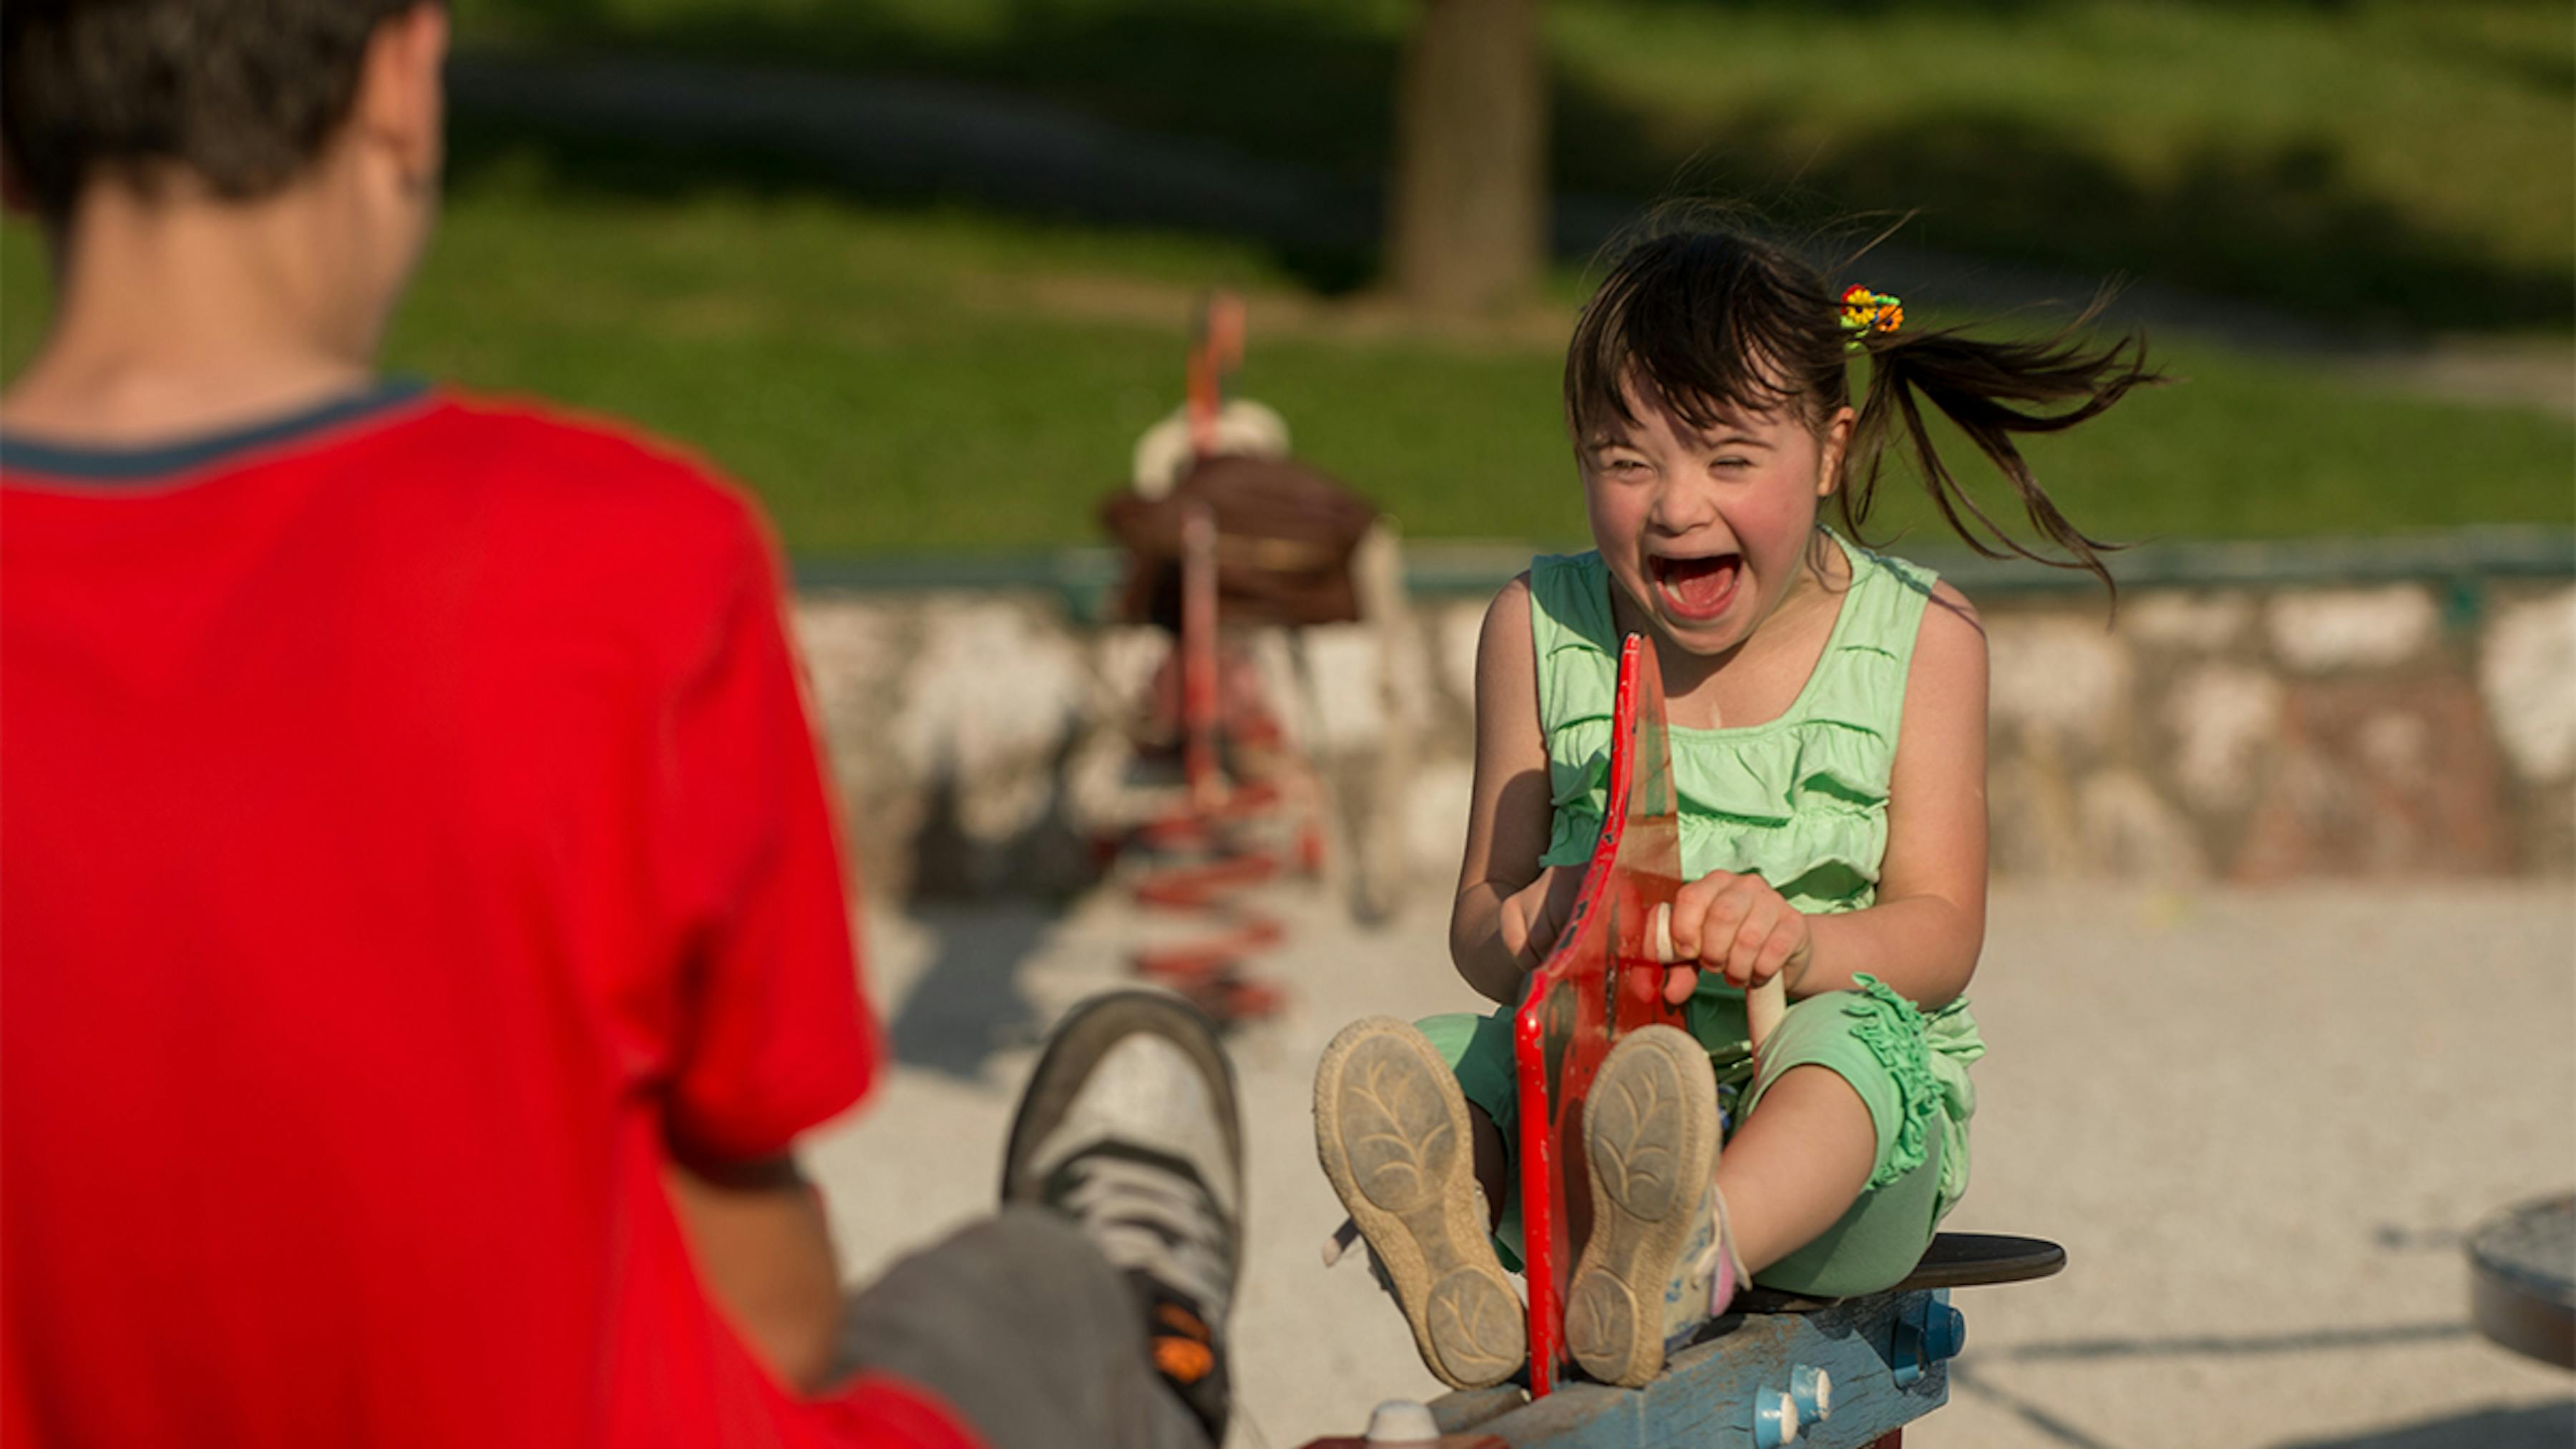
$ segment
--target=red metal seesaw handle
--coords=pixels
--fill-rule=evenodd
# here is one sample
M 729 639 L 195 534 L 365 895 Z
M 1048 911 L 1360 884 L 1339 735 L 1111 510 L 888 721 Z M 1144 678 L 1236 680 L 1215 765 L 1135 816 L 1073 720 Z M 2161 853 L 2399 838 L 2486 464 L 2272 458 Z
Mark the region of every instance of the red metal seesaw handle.
M 1631 634 L 1622 647 L 1612 726 L 1606 818 L 1564 933 L 1529 981 L 1514 1021 L 1532 1396 L 1551 1393 L 1564 1368 L 1563 1307 L 1572 1269 L 1591 1225 L 1588 1168 L 1581 1137 L 1582 1110 L 1593 1077 L 1619 1035 L 1648 1023 L 1684 1024 L 1683 1010 L 1662 998 L 1666 970 L 1655 946 L 1657 915 L 1668 910 L 1680 885 L 1677 816 L 1660 674 L 1647 641 Z

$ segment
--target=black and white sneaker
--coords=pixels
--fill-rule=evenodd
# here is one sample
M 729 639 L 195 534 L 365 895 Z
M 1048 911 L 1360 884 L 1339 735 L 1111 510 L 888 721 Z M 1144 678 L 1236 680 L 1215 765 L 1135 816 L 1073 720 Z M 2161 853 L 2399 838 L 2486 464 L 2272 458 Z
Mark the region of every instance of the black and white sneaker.
M 1212 1021 L 1180 999 L 1153 991 L 1122 990 L 1091 998 L 1071 1011 L 1050 1038 L 1020 1103 L 1005 1156 L 1002 1200 L 1040 1204 L 1071 1217 L 1136 1287 L 1156 1368 L 1218 1443 L 1223 1439 L 1230 1395 L 1224 1329 L 1239 1272 L 1243 1189 L 1241 1133 L 1232 1070 Z

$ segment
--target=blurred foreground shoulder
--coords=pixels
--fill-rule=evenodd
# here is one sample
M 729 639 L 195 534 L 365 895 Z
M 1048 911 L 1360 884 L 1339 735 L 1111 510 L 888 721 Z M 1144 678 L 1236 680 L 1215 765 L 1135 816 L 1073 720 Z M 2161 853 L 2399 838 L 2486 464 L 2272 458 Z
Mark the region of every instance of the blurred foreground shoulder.
M 710 574 L 738 580 L 747 572 L 766 577 L 776 572 L 777 545 L 771 524 L 757 501 L 704 458 L 622 421 L 578 412 L 543 401 L 458 397 L 447 456 L 451 483 L 474 498 L 494 533 L 546 550 L 553 566 L 614 576 L 614 582 L 678 589 Z
M 536 498 L 592 506 L 618 504 L 638 510 L 668 509 L 678 520 L 693 515 L 710 524 L 758 511 L 742 490 L 709 461 L 681 445 L 657 437 L 628 422 L 537 400 L 459 396 L 456 411 L 465 444 L 484 465 L 508 473 L 513 488 Z

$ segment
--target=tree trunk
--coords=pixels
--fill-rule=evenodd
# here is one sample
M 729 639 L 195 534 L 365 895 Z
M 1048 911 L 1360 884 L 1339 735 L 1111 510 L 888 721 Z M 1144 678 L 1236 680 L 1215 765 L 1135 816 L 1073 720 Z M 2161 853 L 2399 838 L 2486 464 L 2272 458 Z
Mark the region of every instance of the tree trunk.
M 1542 0 L 1421 0 L 1421 12 L 1408 43 L 1398 84 L 1395 159 L 1388 209 L 1388 271 L 1396 292 L 1418 305 L 1445 311 L 1483 310 L 1511 300 L 1535 284 L 1544 258 L 1547 227 L 1546 68 L 1540 21 Z

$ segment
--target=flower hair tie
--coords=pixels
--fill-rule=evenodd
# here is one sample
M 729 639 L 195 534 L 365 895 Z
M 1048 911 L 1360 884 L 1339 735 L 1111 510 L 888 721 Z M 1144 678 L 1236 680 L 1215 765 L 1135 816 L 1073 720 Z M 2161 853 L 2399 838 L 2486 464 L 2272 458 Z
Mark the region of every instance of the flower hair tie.
M 1867 336 L 1872 333 L 1895 333 L 1903 324 L 1902 300 L 1893 295 L 1874 292 L 1856 283 L 1845 290 L 1841 298 L 1840 326 L 1851 335 L 1847 345 L 1853 353 L 1863 350 Z

